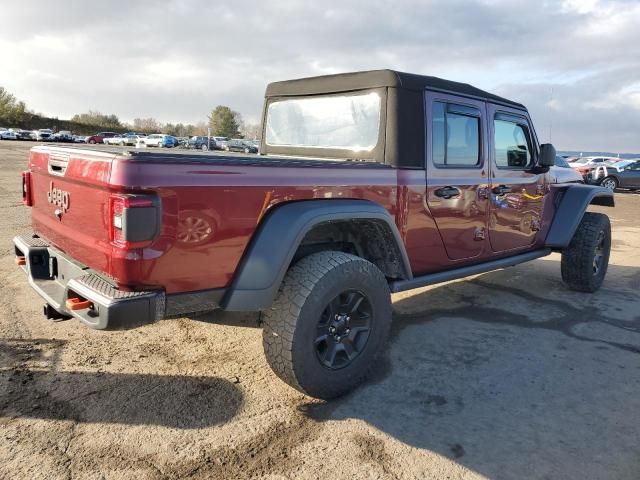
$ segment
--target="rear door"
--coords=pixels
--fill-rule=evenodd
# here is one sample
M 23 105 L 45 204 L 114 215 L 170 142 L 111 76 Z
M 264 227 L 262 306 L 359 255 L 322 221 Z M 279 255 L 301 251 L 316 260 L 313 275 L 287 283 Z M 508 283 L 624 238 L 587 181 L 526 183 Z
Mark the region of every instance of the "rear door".
M 487 189 L 488 175 L 488 148 L 484 102 L 435 92 L 426 92 L 427 138 L 427 203 L 430 211 L 434 218 L 443 241 L 448 256 L 452 261 L 479 257 L 485 249 L 488 214 L 488 193 Z
M 536 163 L 538 155 L 538 143 L 530 120 L 526 112 L 511 108 L 487 104 L 491 145 L 490 149 L 491 165 L 489 237 L 491 248 L 494 252 L 502 252 L 531 246 L 535 241 L 540 228 L 545 196 L 547 189 L 547 175 L 534 172 L 532 168 Z

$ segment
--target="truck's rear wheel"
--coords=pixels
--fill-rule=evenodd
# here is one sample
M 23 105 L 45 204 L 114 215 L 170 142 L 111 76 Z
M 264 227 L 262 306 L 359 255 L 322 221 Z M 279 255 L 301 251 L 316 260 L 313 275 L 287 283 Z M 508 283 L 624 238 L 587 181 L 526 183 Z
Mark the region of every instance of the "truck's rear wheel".
M 562 253 L 561 270 L 563 281 L 573 290 L 592 293 L 598 290 L 601 286 L 607 271 L 609 260 L 611 244 L 611 228 L 608 216 L 603 214 L 586 212 L 569 245 Z
M 305 394 L 318 398 L 327 399 L 345 394 L 363 381 L 371 370 L 385 343 L 391 322 L 391 304 L 389 288 L 384 274 L 373 264 L 359 257 L 341 252 L 328 251 L 314 254 L 302 259 L 289 270 L 273 306 L 264 314 L 263 346 L 267 360 L 273 370 L 282 380 Z

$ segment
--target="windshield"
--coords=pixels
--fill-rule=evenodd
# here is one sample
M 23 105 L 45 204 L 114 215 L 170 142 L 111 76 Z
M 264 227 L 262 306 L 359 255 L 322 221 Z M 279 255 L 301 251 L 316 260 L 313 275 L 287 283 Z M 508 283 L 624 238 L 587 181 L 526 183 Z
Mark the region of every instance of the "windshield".
M 610 165 L 618 168 L 622 168 L 635 162 L 633 161 L 635 160 L 621 160 L 610 163 Z
M 583 158 L 580 158 L 574 162 L 572 163 L 577 164 L 585 164 L 591 161 L 591 159 L 586 157 L 581 157 Z
M 344 149 L 354 151 L 372 151 L 377 144 L 380 124 L 381 100 L 379 93 L 372 92 L 365 94 L 352 94 L 340 96 L 321 96 L 281 100 L 271 103 L 268 108 L 266 123 L 266 144 L 274 146 Z

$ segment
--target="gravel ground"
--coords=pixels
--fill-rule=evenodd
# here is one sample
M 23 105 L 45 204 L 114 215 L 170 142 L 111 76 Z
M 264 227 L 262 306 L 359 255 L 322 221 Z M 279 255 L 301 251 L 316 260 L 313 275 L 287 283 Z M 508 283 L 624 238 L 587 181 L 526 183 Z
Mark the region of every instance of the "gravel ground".
M 29 228 L 29 213 L 20 200 L 19 173 L 25 167 L 29 143 L 0 141 L 0 322 L 0 479 L 76 478 L 107 479 L 208 478 L 380 478 L 631 479 L 640 479 L 640 253 L 640 194 L 618 193 L 616 209 L 600 209 L 611 215 L 615 238 L 608 277 L 601 291 L 593 295 L 570 292 L 561 284 L 558 254 L 506 270 L 394 296 L 394 325 L 389 348 L 375 379 L 348 397 L 327 404 L 306 398 L 279 381 L 266 365 L 254 314 L 216 314 L 165 321 L 128 331 L 100 332 L 87 329 L 74 320 L 52 323 L 42 317 L 40 300 L 13 263 L 12 236 Z

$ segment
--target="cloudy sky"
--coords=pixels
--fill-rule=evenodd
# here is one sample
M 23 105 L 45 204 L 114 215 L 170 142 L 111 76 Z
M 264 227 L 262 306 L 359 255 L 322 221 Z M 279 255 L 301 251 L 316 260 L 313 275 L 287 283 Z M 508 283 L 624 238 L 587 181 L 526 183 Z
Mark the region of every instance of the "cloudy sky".
M 38 112 L 65 118 L 90 109 L 116 114 L 123 120 L 152 116 L 163 122 L 196 122 L 204 119 L 216 104 L 228 104 L 250 121 L 257 121 L 266 82 L 313 75 L 377 68 L 391 68 L 467 82 L 524 103 L 530 108 L 540 138 L 562 149 L 626 151 L 640 152 L 640 0 L 455 0 L 429 1 L 425 0 L 310 2 L 295 0 L 218 2 L 210 0 L 118 1 L 91 2 L 59 0 L 53 3 L 23 0 L 3 4 L 0 37 L 0 83 Z

